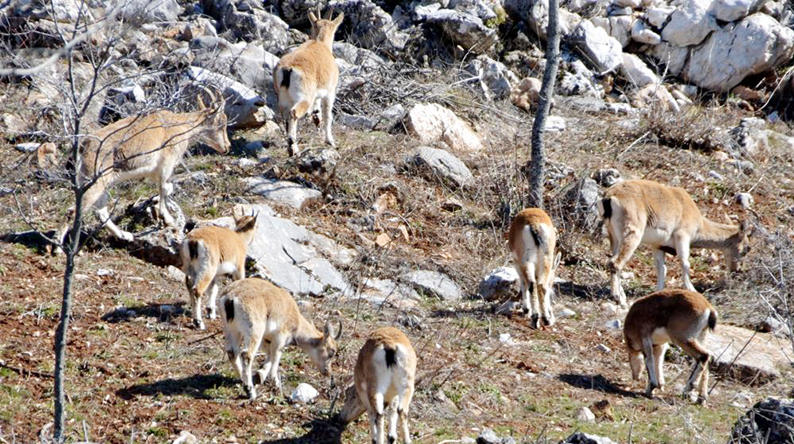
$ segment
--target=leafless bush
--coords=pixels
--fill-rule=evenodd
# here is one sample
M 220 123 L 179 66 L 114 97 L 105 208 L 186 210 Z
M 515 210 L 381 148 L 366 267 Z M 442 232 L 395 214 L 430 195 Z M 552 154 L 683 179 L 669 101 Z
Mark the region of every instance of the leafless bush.
M 658 138 L 659 143 L 671 147 L 709 152 L 721 149 L 725 144 L 722 134 L 718 129 L 730 126 L 738 120 L 735 114 L 726 107 L 714 108 L 702 108 L 698 106 L 690 106 L 678 113 L 661 109 L 661 107 L 653 107 L 645 116 L 644 122 L 646 130 Z

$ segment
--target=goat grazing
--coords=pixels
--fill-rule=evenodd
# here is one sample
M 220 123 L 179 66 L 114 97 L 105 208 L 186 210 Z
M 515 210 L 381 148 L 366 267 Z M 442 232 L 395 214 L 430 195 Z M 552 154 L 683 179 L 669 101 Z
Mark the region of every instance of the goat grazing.
M 273 73 L 274 87 L 277 93 L 279 111 L 287 126 L 288 140 L 288 152 L 290 156 L 295 154 L 297 147 L 297 123 L 314 105 L 316 100 L 321 101 L 322 120 L 325 126 L 325 140 L 328 145 L 336 146 L 331 132 L 332 120 L 332 111 L 339 75 L 339 71 L 332 50 L 335 32 L 343 20 L 343 13 L 332 20 L 333 8 L 325 19 L 310 11 L 308 15 L 312 26 L 311 39 L 280 59 Z
M 612 254 L 608 264 L 611 275 L 611 293 L 622 306 L 626 307 L 626 297 L 620 281 L 620 273 L 638 246 L 643 243 L 652 246 L 657 275 L 657 290 L 663 289 L 666 272 L 664 262 L 666 253 L 677 254 L 681 263 L 683 284 L 690 292 L 695 290 L 690 280 L 690 267 L 689 260 L 690 248 L 721 249 L 724 253 L 727 266 L 730 271 L 736 271 L 739 261 L 749 250 L 748 244 L 749 225 L 743 221 L 739 226 L 717 223 L 704 218 L 688 193 L 682 188 L 666 186 L 655 182 L 642 180 L 628 180 L 610 187 L 605 194 L 605 198 L 598 202 L 599 215 L 605 224 L 610 242 Z
M 407 417 L 413 394 L 417 359 L 414 349 L 405 334 L 396 328 L 386 327 L 373 331 L 359 352 L 354 373 L 355 385 L 347 390 L 345 403 L 338 417 L 343 423 L 347 423 L 359 417 L 366 410 L 368 414 L 372 441 L 373 444 L 384 444 L 384 408 L 390 408 L 388 442 L 393 443 L 397 441 L 397 418 L 400 420 L 404 443 L 410 444 L 411 440 L 408 428 Z
M 674 289 L 665 289 L 639 299 L 633 303 L 625 319 L 624 333 L 633 379 L 639 380 L 642 360 L 640 354 L 644 355 L 645 363 L 649 378 L 646 395 L 650 397 L 655 388 L 663 389 L 665 383 L 662 366 L 668 343 L 672 342 L 680 347 L 696 361 L 683 392 L 684 397 L 688 396 L 694 385 L 698 388 L 698 401 L 703 402 L 707 399 L 709 352 L 703 347 L 708 331 L 713 331 L 717 323 L 718 315 L 713 306 L 700 294 L 694 291 Z
M 551 303 L 551 297 L 555 273 L 560 260 L 560 253 L 555 257 L 556 231 L 550 218 L 543 210 L 536 208 L 527 208 L 518 213 L 512 221 L 508 235 L 508 246 L 513 258 L 514 264 L 520 279 L 520 296 L 523 302 L 523 309 L 525 314 L 531 317 L 531 324 L 532 328 L 538 328 L 542 325 L 549 326 L 553 325 L 555 320 Z
M 88 137 L 82 152 L 80 168 L 81 183 L 92 183 L 86 190 L 82 198 L 81 212 L 96 206 L 100 223 L 107 226 L 118 239 L 133 241 L 133 235 L 117 227 L 110 218 L 108 210 L 108 189 L 116 183 L 131 179 L 149 177 L 157 182 L 159 189 L 159 213 L 166 225 L 174 227 L 175 223 L 166 206 L 166 201 L 174 187 L 168 182 L 176 165 L 187 150 L 192 139 L 196 137 L 220 153 L 228 152 L 230 145 L 226 130 L 227 120 L 224 110 L 225 100 L 216 100 L 214 94 L 208 91 L 212 106 L 206 107 L 199 96 L 199 112 L 177 113 L 165 110 L 146 115 L 130 116 L 99 129 Z M 67 233 L 64 225 L 58 238 L 62 241 Z
M 330 375 L 330 361 L 338 351 L 336 341 L 341 335 L 342 326 L 340 320 L 338 332 L 333 336 L 331 325 L 327 323 L 322 333 L 316 329 L 314 325 L 302 316 L 292 296 L 284 290 L 265 280 L 256 278 L 247 278 L 231 283 L 220 301 L 224 325 L 225 347 L 229 360 L 233 363 L 241 377 L 244 388 L 250 399 L 256 399 L 256 394 L 252 374 L 252 369 L 256 354 L 264 340 L 267 345 L 267 361 L 258 373 L 263 384 L 269 375 L 281 393 L 281 383 L 278 373 L 278 368 L 283 348 L 289 344 L 295 344 L 307 354 L 323 375 Z
M 235 230 L 217 226 L 207 226 L 195 229 L 187 235 L 180 248 L 181 257 L 186 286 L 190 295 L 194 324 L 199 330 L 205 328 L 202 318 L 202 300 L 206 290 L 210 287 L 210 297 L 209 301 L 210 319 L 216 319 L 216 298 L 218 290 L 217 279 L 222 275 L 231 275 L 234 280 L 245 279 L 245 264 L 247 253 L 247 247 L 252 240 L 256 231 L 257 215 L 235 217 Z

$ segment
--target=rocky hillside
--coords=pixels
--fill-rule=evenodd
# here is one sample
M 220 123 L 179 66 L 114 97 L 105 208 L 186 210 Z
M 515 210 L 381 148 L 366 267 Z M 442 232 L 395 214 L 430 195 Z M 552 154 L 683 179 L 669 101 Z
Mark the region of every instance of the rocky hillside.
M 515 303 L 516 281 L 503 236 L 528 193 L 524 172 L 544 57 L 548 4 L 542 0 L 376 1 L 248 0 L 86 2 L 33 0 L 0 5 L 0 404 L 0 439 L 10 443 L 47 439 L 52 432 L 52 339 L 59 316 L 64 263 L 41 238 L 62 225 L 75 198 L 68 188 L 70 142 L 125 116 L 162 109 L 194 111 L 200 86 L 212 86 L 224 95 L 232 150 L 223 156 L 197 143 L 175 170 L 170 207 L 179 228 L 165 228 L 156 216 L 157 185 L 145 179 L 115 185 L 109 208 L 119 226 L 136 234 L 133 243 L 115 240 L 88 214 L 84 249 L 77 261 L 76 298 L 67 365 L 70 442 L 368 442 L 366 418 L 343 427 L 333 421 L 365 335 L 379 326 L 396 325 L 408 334 L 418 353 L 417 392 L 409 419 L 415 442 L 710 442 L 755 442 L 751 406 L 772 396 L 791 397 L 791 282 L 794 278 L 794 135 L 791 128 L 794 40 L 794 10 L 784 0 L 562 1 L 562 56 L 553 109 L 546 126 L 545 205 L 558 230 L 562 261 L 555 286 L 556 326 L 544 331 L 530 329 Z M 625 178 L 644 178 L 687 188 L 706 218 L 753 224 L 752 249 L 739 272 L 727 277 L 720 253 L 697 250 L 691 256 L 693 283 L 719 310 L 721 324 L 709 345 L 716 356 L 710 404 L 696 407 L 679 396 L 692 361 L 675 347 L 666 355 L 667 388 L 654 400 L 640 396 L 645 382 L 631 381 L 621 330 L 624 313 L 609 298 L 606 243 L 594 207 L 606 188 Z M 344 330 L 333 379 L 323 378 L 301 351 L 289 348 L 281 363 L 285 397 L 264 386 L 257 401 L 248 401 L 224 352 L 219 320 L 209 321 L 207 332 L 193 329 L 177 248 L 188 229 L 205 224 L 230 225 L 233 214 L 258 213 L 257 234 L 249 250 L 248 275 L 266 278 L 289 291 L 316 326 L 341 314 Z M 275 119 L 276 100 L 271 73 L 279 58 L 310 37 L 307 13 L 319 8 L 345 13 L 333 49 L 341 74 L 334 111 L 334 150 L 307 117 L 299 125 L 300 155 L 288 158 L 283 127 Z M 651 251 L 641 247 L 622 274 L 629 301 L 653 291 L 655 281 Z M 680 268 L 668 257 L 668 286 L 680 286 Z M 311 384 L 309 400 L 290 396 L 300 383 Z M 764 402 L 785 417 L 791 405 L 774 400 Z

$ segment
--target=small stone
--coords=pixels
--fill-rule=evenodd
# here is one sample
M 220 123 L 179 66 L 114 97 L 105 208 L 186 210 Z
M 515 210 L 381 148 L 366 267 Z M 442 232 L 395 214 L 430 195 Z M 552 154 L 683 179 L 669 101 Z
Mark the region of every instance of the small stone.
M 294 390 L 290 396 L 290 400 L 294 403 L 296 402 L 306 404 L 311 402 L 315 400 L 320 393 L 312 386 L 306 383 L 300 383 Z
M 596 347 L 597 350 L 604 353 L 610 353 L 611 351 L 611 349 L 607 346 L 603 344 L 598 344 Z
M 622 328 L 622 324 L 620 320 L 616 319 L 608 321 L 603 325 L 608 329 L 615 330 L 619 330 Z
M 754 200 L 751 194 L 747 193 L 740 193 L 735 196 L 735 202 L 745 209 L 749 209 L 753 204 Z
M 568 308 L 561 308 L 557 313 L 557 318 L 559 319 L 570 318 L 576 316 L 576 312 Z
M 625 280 L 629 280 L 634 279 L 635 275 L 633 272 L 623 271 L 625 272 L 621 272 L 621 279 Z
M 169 277 L 175 281 L 180 282 L 184 282 L 185 280 L 185 276 L 184 272 L 180 269 L 170 264 L 167 268 L 167 273 Z
M 591 423 L 595 423 L 595 416 L 593 412 L 587 407 L 582 407 L 577 410 L 576 419 L 581 422 Z
M 190 431 L 182 430 L 179 435 L 171 444 L 198 444 L 198 440 L 192 433 L 188 432 Z
M 510 333 L 503 333 L 499 335 L 499 339 L 500 343 L 509 345 L 513 343 Z
M 106 276 L 110 276 L 114 274 L 115 273 L 111 270 L 101 268 L 97 270 L 96 274 L 101 277 Z
M 29 143 L 22 143 L 15 145 L 15 149 L 16 149 L 21 152 L 26 153 L 31 153 L 37 151 L 37 150 L 41 144 L 39 143 L 31 142 L 27 142 Z

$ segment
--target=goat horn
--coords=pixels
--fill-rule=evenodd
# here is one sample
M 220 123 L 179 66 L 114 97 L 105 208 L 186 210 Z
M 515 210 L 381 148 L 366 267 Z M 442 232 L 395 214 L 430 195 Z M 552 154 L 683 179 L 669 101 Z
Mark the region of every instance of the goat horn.
M 339 323 L 338 329 L 335 336 L 334 335 L 334 340 L 336 340 L 340 339 L 342 332 L 343 324 L 341 320 L 342 319 L 338 319 L 338 325 Z
M 334 7 L 331 7 L 329 11 L 326 19 L 329 20 L 331 20 L 333 16 L 334 12 Z

